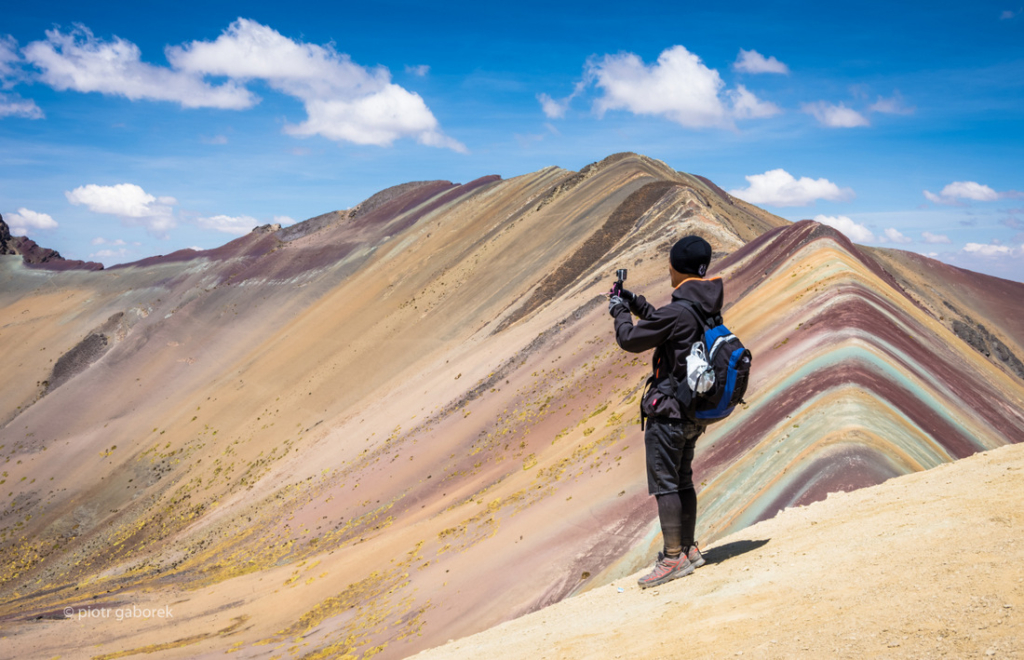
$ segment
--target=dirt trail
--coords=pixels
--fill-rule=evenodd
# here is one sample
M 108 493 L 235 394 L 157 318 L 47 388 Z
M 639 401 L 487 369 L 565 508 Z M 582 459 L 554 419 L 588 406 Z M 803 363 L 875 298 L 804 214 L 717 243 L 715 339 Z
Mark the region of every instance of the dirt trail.
M 807 507 L 794 508 L 724 539 L 707 550 L 708 564 L 688 577 L 642 592 L 632 576 L 475 635 L 414 656 L 419 660 L 487 658 L 499 660 L 519 658 L 1023 658 L 1024 649 L 1024 444 L 1004 447 L 848 494 L 841 493 Z

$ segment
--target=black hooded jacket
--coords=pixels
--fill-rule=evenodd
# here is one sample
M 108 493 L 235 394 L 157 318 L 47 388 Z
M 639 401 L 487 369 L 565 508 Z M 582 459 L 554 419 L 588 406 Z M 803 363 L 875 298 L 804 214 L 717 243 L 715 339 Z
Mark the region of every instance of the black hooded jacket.
M 652 416 L 679 419 L 686 418 L 675 398 L 657 394 L 657 385 L 672 375 L 678 380 L 685 380 L 686 358 L 693 343 L 703 336 L 702 324 L 684 301 L 691 301 L 707 320 L 721 314 L 724 296 L 722 278 L 704 279 L 687 279 L 673 291 L 671 303 L 656 309 L 638 294 L 630 307 L 640 320 L 634 325 L 630 311 L 623 307 L 618 308 L 614 318 L 616 341 L 623 350 L 636 353 L 655 348 L 652 364 L 654 378 L 652 390 L 641 404 L 645 413 Z

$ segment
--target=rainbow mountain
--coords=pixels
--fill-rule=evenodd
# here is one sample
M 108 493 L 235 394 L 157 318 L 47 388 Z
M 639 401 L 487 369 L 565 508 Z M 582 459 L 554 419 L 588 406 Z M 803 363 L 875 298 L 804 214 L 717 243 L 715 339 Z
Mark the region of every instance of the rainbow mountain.
M 638 404 L 651 356 L 626 354 L 615 345 L 605 296 L 617 268 L 629 268 L 628 286 L 659 306 L 670 299 L 666 251 L 683 234 L 701 234 L 716 250 L 711 274 L 725 280 L 725 321 L 755 356 L 746 405 L 700 438 L 694 463 L 699 495 L 698 537 L 705 545 L 782 511 L 1020 441 L 1024 432 L 1024 285 L 951 267 L 909 252 L 857 246 L 832 228 L 810 221 L 792 223 L 730 196 L 710 181 L 637 154 L 617 154 L 575 172 L 553 167 L 507 180 L 492 175 L 461 185 L 443 181 L 413 182 L 387 189 L 351 209 L 328 213 L 288 227 L 265 226 L 212 251 L 187 250 L 106 269 L 30 259 L 18 252 L 0 257 L 0 339 L 7 348 L 0 391 L 0 635 L 22 657 L 221 657 L 402 657 L 486 629 L 645 568 L 659 548 L 656 508 L 646 489 Z

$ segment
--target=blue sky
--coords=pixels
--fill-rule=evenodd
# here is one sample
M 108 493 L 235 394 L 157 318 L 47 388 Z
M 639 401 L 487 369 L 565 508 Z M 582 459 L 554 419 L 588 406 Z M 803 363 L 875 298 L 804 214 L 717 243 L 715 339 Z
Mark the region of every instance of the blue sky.
M 859 242 L 913 250 L 978 271 L 1024 281 L 1024 13 L 1019 3 L 851 3 L 833 7 L 817 2 L 649 4 L 633 8 L 626 3 L 351 3 L 312 4 L 185 2 L 168 7 L 147 3 L 18 3 L 0 16 L 0 212 L 11 227 L 70 258 L 99 260 L 108 265 L 187 247 L 212 248 L 262 223 L 295 221 L 353 205 L 384 187 L 411 180 L 442 179 L 463 182 L 492 173 L 508 178 L 554 164 L 574 170 L 617 151 L 636 151 L 665 161 L 675 169 L 705 175 L 726 189 L 788 219 L 815 218 L 836 226 Z

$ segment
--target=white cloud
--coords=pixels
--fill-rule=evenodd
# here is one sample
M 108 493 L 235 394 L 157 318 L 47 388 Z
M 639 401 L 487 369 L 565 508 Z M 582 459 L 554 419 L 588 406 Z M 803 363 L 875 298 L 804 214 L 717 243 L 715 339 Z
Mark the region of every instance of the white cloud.
M 225 135 L 219 134 L 214 136 L 201 136 L 200 141 L 205 144 L 214 145 L 223 145 L 228 143 L 228 139 Z
M 230 25 L 215 41 L 196 41 L 164 49 L 170 68 L 142 62 L 139 47 L 115 36 L 110 42 L 97 38 L 81 24 L 66 34 L 57 29 L 46 32 L 47 40 L 33 42 L 23 50 L 27 60 L 41 71 L 39 79 L 58 90 L 73 90 L 123 96 L 132 100 L 146 99 L 176 102 L 186 108 L 207 107 L 226 109 L 249 109 L 260 99 L 245 86 L 254 80 L 264 80 L 269 87 L 303 101 L 308 119 L 297 125 L 285 124 L 285 133 L 301 137 L 320 135 L 332 140 L 389 147 L 396 139 L 412 137 L 422 144 L 466 152 L 465 146 L 442 133 L 436 119 L 420 96 L 393 83 L 386 67 L 365 68 L 353 62 L 349 56 L 329 46 L 299 43 L 258 22 L 240 18 Z M 207 81 L 210 77 L 227 79 L 216 86 Z M 413 72 L 423 76 L 428 69 L 421 65 Z
M 120 239 L 116 239 L 112 241 L 106 239 L 102 237 L 96 237 L 90 242 L 94 245 L 105 245 L 122 246 L 127 244 L 124 240 Z
M 600 90 L 600 96 L 593 102 L 593 109 L 600 118 L 609 110 L 624 110 L 637 115 L 660 116 L 687 128 L 734 128 L 734 120 L 768 117 L 782 112 L 775 104 L 760 99 L 743 85 L 727 91 L 719 72 L 706 66 L 699 57 L 680 44 L 663 50 L 655 63 L 648 65 L 637 54 L 625 52 L 590 58 L 585 65 L 583 79 L 575 84 L 572 94 L 559 99 L 542 92 L 536 97 L 548 119 L 563 119 L 572 100 L 591 86 Z
M 141 61 L 141 51 L 135 44 L 116 37 L 109 42 L 96 38 L 87 27 L 79 25 L 66 34 L 57 29 L 46 31 L 47 40 L 31 42 L 23 50 L 26 60 L 40 70 L 39 79 L 59 91 L 97 92 L 137 100 L 144 99 L 176 102 L 187 108 L 209 107 L 227 109 L 247 109 L 257 102 L 257 97 L 231 79 L 218 86 L 211 86 L 195 73 L 158 67 Z
M 869 106 L 868 110 L 872 112 L 887 114 L 893 114 L 906 115 L 915 113 L 915 108 L 906 105 L 901 94 L 897 90 L 892 97 L 886 98 L 878 96 L 876 102 Z
M 49 214 L 37 212 L 23 207 L 18 209 L 15 213 L 11 213 L 6 216 L 6 221 L 11 231 L 12 235 L 26 235 L 29 229 L 39 229 L 44 230 L 57 228 L 58 224 Z
M 17 52 L 18 48 L 17 42 L 11 35 L 0 36 L 0 89 L 10 89 L 14 84 L 22 75 L 20 68 L 21 58 Z
M 761 174 L 746 176 L 749 186 L 745 189 L 730 190 L 730 194 L 752 203 L 783 207 L 790 206 L 806 206 L 819 199 L 834 201 L 847 201 L 856 196 L 851 188 L 842 188 L 825 178 L 813 179 L 806 177 L 797 179 L 783 169 L 774 169 Z
M 165 236 L 167 231 L 178 226 L 171 207 L 178 202 L 172 197 L 157 197 L 145 192 L 139 185 L 125 183 L 112 186 L 102 186 L 94 184 L 79 187 L 71 191 L 66 191 L 65 195 L 69 202 L 75 205 L 83 205 L 93 212 L 117 216 L 127 224 L 144 226 L 157 236 Z
M 157 198 L 145 192 L 141 187 L 134 184 L 123 183 L 112 186 L 101 186 L 94 184 L 79 187 L 64 194 L 73 205 L 84 205 L 94 212 L 114 215 L 122 217 L 140 218 L 153 215 Z M 172 204 L 176 203 L 173 198 L 161 198 L 161 204 Z
M 421 143 L 429 146 L 446 147 L 462 153 L 466 152 L 465 146 L 437 131 L 438 123 L 421 98 L 396 85 L 389 84 L 378 92 L 349 100 L 333 99 L 326 100 L 314 99 L 306 101 L 307 121 L 297 125 L 286 125 L 284 130 L 287 134 L 303 137 L 320 135 L 329 139 L 367 145 L 388 146 L 401 137 L 414 137 Z
M 390 73 L 385 67 L 367 68 L 354 63 L 347 54 L 339 53 L 331 46 L 300 43 L 287 38 L 271 28 L 251 20 L 239 18 L 214 41 L 197 41 L 165 49 L 168 60 L 176 70 L 198 76 L 225 76 L 232 80 L 264 79 L 270 87 L 303 101 L 308 117 L 302 124 L 285 126 L 285 133 L 301 137 L 320 135 L 332 140 L 386 146 L 403 137 L 412 137 L 422 144 L 466 152 L 465 146 L 441 132 L 436 119 L 420 96 L 392 83 Z
M 19 54 L 17 41 L 11 36 L 0 36 L 0 90 L 9 90 L 24 79 L 23 60 Z M 44 113 L 32 99 L 24 99 L 17 94 L 0 94 L 0 119 L 8 117 L 18 117 L 30 119 L 44 119 Z
M 994 202 L 1001 196 L 1013 196 L 1012 190 L 1008 193 L 999 193 L 986 185 L 973 181 L 953 181 L 936 194 L 930 190 L 925 190 L 925 199 L 936 204 L 943 204 L 949 206 L 955 206 L 959 204 L 959 200 L 970 200 L 974 202 Z
M 564 117 L 571 101 L 585 90 L 587 83 L 587 78 L 576 83 L 572 93 L 561 99 L 554 99 L 549 95 L 544 93 L 538 94 L 536 98 L 541 103 L 542 109 L 546 116 L 550 119 L 559 119 Z
M 963 249 L 965 252 L 985 257 L 1013 256 L 1016 251 L 1012 248 L 1005 245 L 994 243 L 985 244 L 973 243 L 967 243 Z M 1021 249 L 1024 250 L 1024 245 Z
M 907 237 L 894 228 L 888 228 L 884 230 L 884 241 L 882 242 L 890 241 L 894 243 L 912 243 L 913 239 Z
M 258 220 L 250 216 L 237 216 L 217 215 L 210 217 L 200 217 L 196 219 L 196 223 L 202 228 L 209 229 L 240 236 L 248 233 L 255 227 L 261 224 Z
M 406 65 L 405 70 L 406 73 L 420 77 L 424 77 L 429 73 L 430 67 L 429 65 L 418 65 L 414 66 Z
M 0 118 L 15 116 L 30 119 L 40 119 L 44 118 L 44 113 L 36 104 L 32 99 L 23 99 L 15 94 L 10 95 L 0 94 Z
M 813 219 L 820 223 L 830 226 L 844 234 L 853 241 L 862 243 L 876 240 L 874 234 L 862 224 L 858 224 L 846 216 L 832 216 L 818 215 Z
M 262 225 L 275 223 L 284 226 L 295 224 L 295 220 L 288 216 L 278 215 L 273 217 L 269 223 L 248 215 L 230 216 L 222 214 L 207 217 L 190 214 L 192 222 L 201 228 L 239 236 L 247 234 L 254 228 Z
M 922 234 L 925 243 L 932 244 L 949 244 L 951 241 L 948 236 L 940 234 L 934 234 L 925 230 Z
M 945 186 L 938 195 L 927 190 L 923 191 L 924 197 L 934 203 L 948 205 L 962 205 L 961 200 L 989 202 L 1007 198 L 1018 198 L 1024 196 L 1021 192 L 1013 190 L 998 192 L 986 185 L 971 181 L 955 181 Z
M 733 65 L 734 70 L 746 73 L 757 74 L 767 73 L 788 75 L 790 72 L 788 66 L 778 60 L 773 56 L 766 58 L 758 52 L 754 50 L 745 50 L 741 48 L 736 61 Z
M 678 45 L 662 51 L 655 64 L 648 66 L 637 55 L 630 53 L 608 55 L 588 63 L 587 74 L 604 93 L 595 103 L 595 110 L 601 115 L 610 110 L 625 109 L 635 114 L 663 116 L 687 128 L 722 127 L 730 125 L 727 109 L 718 94 L 725 85 L 717 71 L 706 67 L 698 56 Z
M 363 95 L 379 91 L 390 81 L 390 75 L 385 68 L 368 69 L 354 63 L 347 54 L 337 52 L 330 46 L 298 43 L 282 35 L 272 28 L 251 20 L 241 18 L 232 23 L 215 41 L 194 41 L 185 45 L 167 47 L 166 52 L 168 60 L 175 69 L 197 75 L 225 76 L 234 79 L 264 79 L 273 86 L 299 98 L 329 98 L 340 94 Z
M 90 259 L 94 259 L 109 260 L 117 258 L 122 259 L 128 255 L 129 251 L 125 247 L 117 250 L 105 249 L 97 251 L 88 255 Z
M 1019 7 L 1017 11 L 1011 10 L 1004 10 L 1000 15 L 1000 20 L 1011 20 L 1017 16 L 1020 15 L 1023 10 Z
M 821 101 L 814 103 L 806 103 L 801 106 L 802 111 L 815 117 L 819 123 L 825 126 L 835 128 L 847 128 L 869 126 L 868 120 L 857 111 L 847 107 L 842 103 L 835 105 Z
M 570 97 L 560 100 L 556 100 L 545 93 L 537 94 L 537 99 L 541 104 L 544 114 L 551 119 L 558 119 L 563 118 L 568 108 Z
M 730 90 L 727 94 L 732 101 L 733 109 L 733 116 L 739 119 L 758 118 L 767 117 L 781 113 L 780 108 L 771 102 L 762 101 L 742 85 L 738 85 L 735 90 Z
M 944 187 L 940 194 L 944 197 L 951 197 L 981 201 L 993 201 L 999 198 L 999 193 L 988 186 L 971 181 L 965 182 L 954 182 Z

